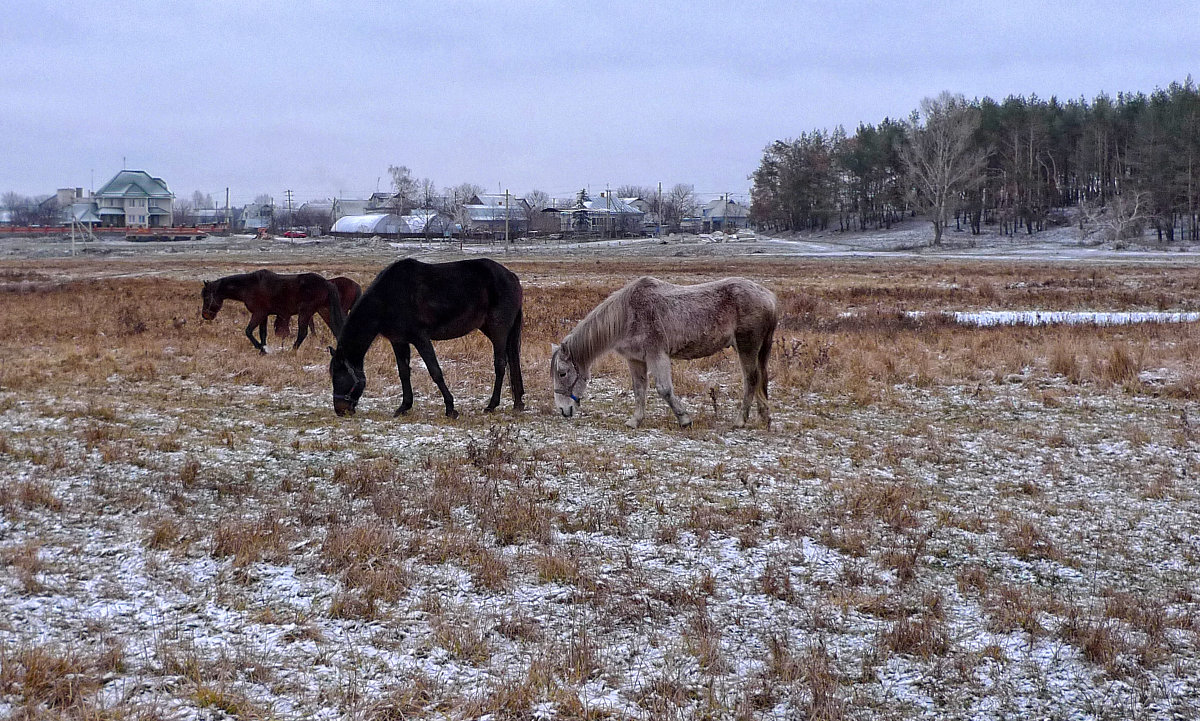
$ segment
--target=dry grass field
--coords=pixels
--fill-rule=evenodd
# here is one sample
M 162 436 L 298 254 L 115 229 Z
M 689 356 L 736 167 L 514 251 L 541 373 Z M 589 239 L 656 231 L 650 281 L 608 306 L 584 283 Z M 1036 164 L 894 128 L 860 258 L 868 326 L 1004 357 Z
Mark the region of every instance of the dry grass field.
M 367 357 L 368 386 L 356 417 L 332 414 L 324 327 L 297 352 L 277 338 L 261 357 L 241 333 L 247 314 L 232 301 L 211 324 L 199 320 L 200 280 L 262 266 L 257 259 L 168 257 L 2 262 L 0 277 L 0 717 L 33 719 L 352 718 L 630 719 L 1193 718 L 1200 716 L 1200 329 L 1190 324 L 975 328 L 902 312 L 981 309 L 1200 310 L 1200 266 L 926 261 L 586 257 L 504 260 L 526 286 L 524 364 L 529 410 L 515 416 L 507 388 L 499 414 L 481 414 L 491 384 L 490 347 L 480 334 L 436 346 L 462 418 L 447 420 L 429 377 L 414 357 L 415 409 L 395 420 L 400 388 L 389 346 L 378 342 Z M 785 311 L 770 366 L 774 427 L 730 428 L 741 382 L 732 353 L 675 365 L 675 385 L 696 421 L 683 431 L 653 393 L 642 430 L 625 428 L 633 403 L 624 362 L 611 358 L 597 365 L 581 419 L 555 417 L 547 372 L 548 347 L 607 294 L 641 273 L 683 283 L 743 274 L 775 290 Z M 296 254 L 271 266 L 284 273 L 311 270 L 370 282 L 384 258 L 317 262 Z

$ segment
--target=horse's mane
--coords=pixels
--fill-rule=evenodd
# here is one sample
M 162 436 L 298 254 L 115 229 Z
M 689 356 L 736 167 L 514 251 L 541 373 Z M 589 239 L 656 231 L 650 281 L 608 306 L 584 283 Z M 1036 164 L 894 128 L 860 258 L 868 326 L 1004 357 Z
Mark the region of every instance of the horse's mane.
M 587 314 L 564 339 L 561 345 L 566 354 L 583 367 L 588 367 L 598 357 L 610 349 L 616 341 L 625 331 L 627 316 L 627 299 L 631 286 L 626 286 L 608 297 Z
M 256 279 L 258 271 L 242 273 L 220 277 L 213 282 L 216 292 L 221 295 L 232 298 L 236 300 L 240 298 L 230 294 L 241 294 L 245 289 L 247 282 Z

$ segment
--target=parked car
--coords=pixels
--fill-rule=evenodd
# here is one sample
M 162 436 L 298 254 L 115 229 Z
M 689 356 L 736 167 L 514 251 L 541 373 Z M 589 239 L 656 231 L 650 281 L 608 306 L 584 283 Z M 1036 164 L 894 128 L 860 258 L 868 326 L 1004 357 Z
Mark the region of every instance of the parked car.
M 306 230 L 293 228 L 294 229 L 289 229 L 283 233 L 283 237 L 288 238 L 307 238 L 307 234 Z

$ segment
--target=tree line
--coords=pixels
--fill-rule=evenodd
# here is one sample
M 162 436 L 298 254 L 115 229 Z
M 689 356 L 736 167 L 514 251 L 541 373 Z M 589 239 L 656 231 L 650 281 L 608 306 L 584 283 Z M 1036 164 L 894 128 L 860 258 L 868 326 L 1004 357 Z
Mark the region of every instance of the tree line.
M 1000 102 L 987 98 L 972 100 L 947 93 L 926 100 L 906 119 L 860 124 L 852 136 L 841 128 L 803 133 L 798 137 L 769 143 L 753 175 L 751 218 L 761 226 L 776 230 L 885 229 L 906 215 L 922 211 L 932 222 L 936 245 L 949 223 L 979 235 L 982 224 L 995 224 L 1002 233 L 1035 233 L 1050 224 L 1077 221 L 1084 232 L 1103 231 L 1116 240 L 1154 229 L 1160 240 L 1200 240 L 1200 93 L 1190 77 L 1165 89 L 1067 101 L 1013 95 Z

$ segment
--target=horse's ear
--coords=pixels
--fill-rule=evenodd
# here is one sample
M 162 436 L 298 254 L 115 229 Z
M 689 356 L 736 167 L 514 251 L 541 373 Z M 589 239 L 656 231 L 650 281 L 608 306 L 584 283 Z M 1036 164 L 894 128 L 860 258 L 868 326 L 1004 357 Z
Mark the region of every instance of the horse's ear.
M 551 353 L 552 355 L 559 352 L 561 346 L 557 345 L 558 344 L 551 343 L 550 345 L 551 349 Z
M 335 355 L 335 350 L 333 346 L 327 346 L 329 353 L 331 357 Z

